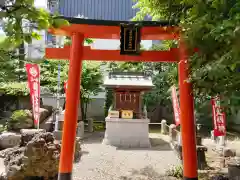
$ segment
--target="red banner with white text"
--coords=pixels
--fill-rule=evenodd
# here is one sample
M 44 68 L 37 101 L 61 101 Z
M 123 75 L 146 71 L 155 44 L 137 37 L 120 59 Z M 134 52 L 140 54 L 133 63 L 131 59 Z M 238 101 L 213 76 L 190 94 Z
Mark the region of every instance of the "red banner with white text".
M 174 114 L 175 122 L 176 126 L 180 125 L 180 111 L 178 99 L 176 89 L 176 87 L 174 86 L 171 87 L 172 93 L 172 98 L 173 106 Z
M 213 116 L 214 132 L 214 136 L 225 136 L 226 134 L 226 116 L 224 111 L 222 107 L 221 109 L 220 103 L 220 99 L 219 97 L 215 97 L 211 99 L 212 106 Z
M 32 110 L 34 118 L 34 123 L 35 127 L 39 128 L 39 123 L 40 115 L 39 110 L 40 112 L 40 70 L 38 65 L 36 64 L 26 64 L 26 68 L 28 80 L 28 85 L 30 92 L 31 101 L 32 105 Z
M 67 88 L 67 83 L 69 82 L 65 81 L 64 84 L 64 90 L 66 94 Z

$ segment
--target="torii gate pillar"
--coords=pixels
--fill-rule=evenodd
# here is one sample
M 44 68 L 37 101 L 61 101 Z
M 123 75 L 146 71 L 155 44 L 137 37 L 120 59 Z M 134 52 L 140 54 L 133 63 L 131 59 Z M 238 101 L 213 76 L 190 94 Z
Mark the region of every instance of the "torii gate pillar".
M 68 89 L 66 93 L 66 105 L 64 118 L 64 122 L 62 142 L 60 161 L 59 167 L 59 171 L 58 180 L 71 180 L 72 178 L 73 159 L 75 144 L 76 133 L 78 113 L 78 107 L 80 99 L 80 85 L 82 68 L 83 46 L 84 39 L 84 35 L 79 33 L 72 34 L 72 44 L 70 54 L 70 61 L 68 79 Z
M 181 41 L 180 40 L 179 55 L 179 60 L 180 60 L 178 64 L 179 81 L 180 101 L 180 114 L 181 128 L 182 146 L 183 168 L 183 170 L 184 180 L 197 180 L 198 178 L 197 167 L 197 163 L 196 140 L 196 135 L 195 131 L 196 127 L 195 124 L 194 111 L 194 107 L 193 90 L 192 85 L 189 81 L 188 56 L 186 48 L 183 42 Z
M 83 46 L 84 36 L 87 38 L 112 39 L 120 38 L 119 33 L 119 27 L 122 23 L 122 22 L 94 20 L 74 18 L 68 18 L 72 25 L 63 27 L 58 29 L 53 29 L 50 31 L 54 34 L 68 36 L 72 36 L 72 47 L 66 47 L 61 49 L 51 48 L 46 48 L 46 57 L 53 59 L 70 59 L 69 75 L 68 82 L 68 87 L 66 99 L 66 108 L 64 120 L 61 155 L 60 160 L 58 180 L 71 180 L 73 163 L 73 158 L 76 133 L 78 111 L 78 107 L 80 99 L 80 83 L 81 79 L 82 59 L 87 60 L 124 61 L 132 61 L 139 62 L 143 61 L 148 62 L 179 62 L 179 76 L 180 98 L 180 114 L 183 155 L 184 179 L 187 180 L 198 180 L 197 169 L 197 158 L 195 132 L 195 121 L 194 116 L 192 86 L 188 79 L 189 75 L 188 68 L 188 54 L 186 53 L 186 49 L 182 41 L 180 42 L 179 53 L 174 49 L 167 51 L 150 51 L 142 52 L 140 56 L 120 55 L 120 50 L 92 50 L 89 48 Z M 181 31 L 176 27 L 170 27 L 168 22 L 141 22 L 142 26 L 141 33 L 142 40 L 148 40 L 152 39 L 161 40 L 179 39 L 180 37 L 179 32 Z M 175 57 L 176 53 L 180 58 Z M 136 24 L 139 22 L 131 22 Z M 93 30 L 97 28 L 97 32 Z

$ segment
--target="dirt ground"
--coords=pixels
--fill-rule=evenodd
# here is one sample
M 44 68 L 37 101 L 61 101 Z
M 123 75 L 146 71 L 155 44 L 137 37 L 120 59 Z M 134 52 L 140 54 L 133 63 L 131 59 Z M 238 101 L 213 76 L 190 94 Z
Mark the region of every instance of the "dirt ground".
M 227 170 L 228 162 L 229 162 L 231 158 L 226 158 L 222 157 L 219 153 L 220 146 L 212 141 L 209 136 L 205 136 L 203 139 L 203 145 L 205 145 L 208 149 L 206 156 L 207 163 L 209 167 L 205 170 L 201 171 L 199 171 L 199 174 L 206 177 L 206 174 L 210 175 L 209 176 L 217 174 L 226 175 L 227 175 L 228 169 Z M 228 133 L 226 137 L 226 146 L 224 147 L 229 148 L 235 150 L 238 157 L 240 157 L 240 135 L 237 133 Z M 202 178 L 203 180 L 205 179 L 203 178 Z

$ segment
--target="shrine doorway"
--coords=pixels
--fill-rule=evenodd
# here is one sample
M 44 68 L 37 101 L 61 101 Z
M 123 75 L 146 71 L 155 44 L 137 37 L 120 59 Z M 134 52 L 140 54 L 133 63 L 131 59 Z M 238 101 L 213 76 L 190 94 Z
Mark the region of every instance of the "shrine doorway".
M 70 22 L 70 26 L 64 26 L 58 29 L 50 29 L 49 32 L 56 35 L 68 36 L 72 38 L 72 44 L 63 48 L 46 48 L 46 58 L 53 59 L 70 59 L 68 86 L 66 98 L 66 104 L 62 142 L 62 146 L 59 169 L 59 180 L 70 180 L 72 174 L 73 162 L 74 144 L 76 136 L 77 117 L 79 101 L 82 60 L 109 61 L 161 62 L 178 63 L 179 75 L 180 103 L 180 112 L 181 130 L 183 150 L 183 159 L 184 179 L 189 180 L 198 180 L 197 167 L 197 160 L 195 130 L 194 110 L 193 106 L 192 85 L 188 80 L 189 76 L 188 69 L 188 55 L 183 41 L 180 36 L 181 30 L 176 26 L 168 21 L 161 21 L 155 22 L 151 21 L 135 22 L 96 20 L 73 18 L 64 18 Z M 180 40 L 179 48 L 173 48 L 167 51 L 140 51 L 140 40 L 175 40 Z M 94 50 L 88 47 L 83 46 L 84 38 L 103 39 L 120 39 L 121 43 L 121 50 Z

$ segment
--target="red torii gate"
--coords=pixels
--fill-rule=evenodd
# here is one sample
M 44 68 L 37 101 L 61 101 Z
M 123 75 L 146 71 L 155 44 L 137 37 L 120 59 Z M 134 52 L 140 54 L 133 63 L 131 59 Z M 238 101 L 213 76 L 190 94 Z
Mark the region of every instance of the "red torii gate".
M 194 105 L 192 91 L 192 85 L 187 81 L 188 77 L 188 56 L 183 41 L 180 41 L 179 48 L 173 48 L 168 51 L 143 51 L 139 56 L 121 55 L 119 50 L 93 50 L 88 47 L 84 47 L 83 43 L 85 38 L 106 39 L 120 39 L 120 24 L 141 24 L 141 29 L 140 31 L 142 40 L 165 40 L 180 39 L 180 29 L 177 27 L 169 25 L 169 21 L 155 22 L 150 21 L 136 22 L 114 21 L 81 19 L 79 18 L 64 18 L 70 22 L 70 26 L 64 26 L 58 29 L 50 29 L 49 32 L 56 35 L 70 36 L 72 39 L 72 44 L 63 48 L 46 48 L 46 58 L 53 59 L 70 59 L 68 83 L 68 88 L 66 96 L 66 104 L 64 120 L 61 155 L 59 169 L 59 180 L 71 180 L 73 163 L 74 145 L 76 133 L 80 88 L 82 65 L 82 60 L 112 61 L 165 62 L 178 63 L 179 75 L 180 99 L 180 113 L 183 154 L 184 180 L 198 180 L 197 169 L 197 163 L 196 142 L 194 112 Z

